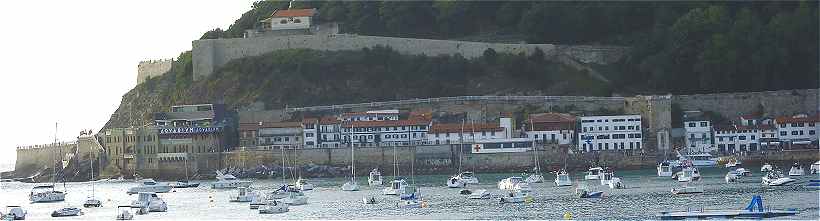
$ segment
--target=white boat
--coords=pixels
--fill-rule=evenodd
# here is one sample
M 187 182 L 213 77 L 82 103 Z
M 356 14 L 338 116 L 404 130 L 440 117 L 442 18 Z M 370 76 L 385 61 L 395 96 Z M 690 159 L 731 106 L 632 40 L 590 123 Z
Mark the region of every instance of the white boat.
M 516 176 L 514 177 L 509 177 L 499 181 L 497 185 L 500 190 L 518 191 L 522 191 L 526 192 L 530 191 L 530 187 L 529 187 L 528 183 L 524 182 L 522 177 L 518 177 Z
M 418 188 L 412 185 L 408 185 L 404 190 L 404 192 L 400 193 L 400 201 L 396 204 L 400 208 L 419 208 L 424 207 L 424 203 L 422 199 L 421 193 L 418 190 Z
M 790 170 L 789 171 L 788 175 L 791 176 L 801 176 L 805 175 L 805 171 L 804 170 L 799 164 L 800 163 L 794 163 Z
M 377 201 L 375 196 L 365 196 L 364 198 L 363 196 L 362 202 L 365 204 L 378 204 L 378 201 Z
M 729 183 L 738 181 L 741 178 L 735 172 L 731 171 L 729 173 L 728 171 L 724 178 L 726 183 Z
M 738 168 L 733 171 L 733 172 L 739 176 L 750 176 L 752 175 L 751 171 L 741 167 Z
M 134 215 L 131 211 L 131 206 L 119 206 L 117 207 L 118 213 L 116 217 L 116 220 L 132 220 L 134 216 Z
M 525 202 L 529 203 L 533 201 L 533 197 L 529 196 L 528 192 L 523 191 L 511 190 L 513 191 L 508 191 L 508 193 L 500 197 L 500 202 L 503 203 L 521 203 Z
M 397 179 L 392 181 L 389 187 L 384 188 L 383 193 L 385 195 L 398 195 L 403 192 L 406 188 L 407 187 L 407 183 L 405 179 L 401 178 L 397 178 Z
M 310 183 L 307 179 L 300 178 L 296 181 L 295 188 L 296 188 L 302 191 L 314 190 L 314 185 Z
M 447 181 L 447 187 L 452 188 L 462 188 L 466 186 L 464 182 L 463 182 L 456 176 L 451 176 Z
M 355 181 L 354 179 L 343 184 L 341 188 L 344 191 L 357 191 L 359 190 L 359 186 L 358 185 Z
M 257 198 L 258 194 L 251 189 L 249 188 L 244 187 L 241 187 L 237 188 L 237 195 L 233 195 L 229 200 L 229 202 L 250 202 Z
M 585 176 L 585 180 L 596 180 L 600 179 L 600 173 L 603 172 L 603 168 L 599 167 L 594 167 L 589 169 Z
M 767 163 L 762 166 L 760 171 L 766 173 L 764 172 L 769 172 L 773 170 L 773 167 L 769 164 Z
M 671 193 L 676 195 L 687 194 L 703 193 L 703 187 L 699 186 L 693 186 L 685 185 L 679 188 L 673 188 L 671 189 Z
M 157 182 L 152 179 L 144 179 L 140 181 L 140 185 L 138 186 L 129 188 L 127 192 L 126 193 L 130 195 L 131 194 L 135 194 L 140 192 L 144 192 L 165 193 L 169 192 L 173 189 L 170 185 L 162 183 Z
M 266 204 L 267 199 L 266 195 L 262 194 L 260 194 L 252 200 L 249 205 L 249 208 L 253 210 L 256 209 L 258 209 Z
M 276 200 L 270 200 L 263 206 L 259 208 L 259 213 L 262 214 L 273 214 L 284 213 L 289 211 L 289 205 L 283 202 Z
M 83 211 L 79 208 L 73 207 L 66 207 L 68 208 L 63 208 L 53 211 L 51 214 L 52 217 L 59 217 L 78 216 L 83 215 Z
M 614 172 L 604 172 L 602 173 L 601 174 L 601 179 L 600 181 L 601 185 L 605 185 L 612 189 L 619 189 L 624 188 L 624 186 L 620 178 L 614 176 Z
M 478 177 L 475 176 L 473 172 L 468 171 L 464 171 L 457 175 L 457 178 L 461 181 L 466 184 L 479 184 L 479 180 Z
M 677 179 L 677 181 L 681 182 L 685 182 L 696 181 L 700 180 L 701 176 L 699 173 L 698 169 L 695 167 L 684 167 L 681 171 L 677 172 L 673 178 Z
M 91 161 L 90 166 L 90 177 L 92 193 L 86 200 L 83 205 L 85 208 L 96 207 L 101 207 L 102 205 L 101 201 L 96 199 L 95 196 L 95 190 L 94 173 L 94 166 L 93 168 L 94 162 L 94 156 L 92 151 L 90 157 Z
M 375 168 L 369 173 L 368 182 L 369 186 L 379 186 L 383 185 L 383 180 L 380 171 L 377 169 L 379 168 Z
M 559 187 L 564 186 L 571 186 L 572 184 L 572 182 L 569 175 L 566 171 L 566 170 L 563 169 L 557 172 L 556 173 L 556 177 L 554 181 L 556 187 L 557 186 Z
M 2 218 L 2 220 L 25 220 L 27 213 L 27 211 L 23 209 L 19 206 L 7 206 L 6 210 L 7 209 L 5 214 L 1 213 L 0 218 Z
M 230 174 L 223 174 L 221 171 L 217 170 L 216 172 L 217 174 L 216 179 L 217 177 L 217 181 L 211 184 L 212 189 L 225 189 L 243 187 L 248 187 L 250 186 L 252 182 L 250 181 L 243 181 L 238 179 L 234 176 Z
M 788 177 L 784 177 L 781 172 L 777 170 L 772 170 L 774 171 L 770 171 L 767 175 L 762 177 L 762 184 L 772 186 L 779 186 L 788 184 L 793 182 L 797 180 Z
M 684 155 L 682 155 L 678 153 L 679 160 L 677 161 L 678 165 L 685 165 L 684 161 L 692 161 L 690 162 L 692 166 L 701 167 L 714 167 L 717 163 L 717 159 L 712 156 L 711 154 L 707 153 L 696 153 Z
M 734 158 L 730 158 L 726 164 L 724 165 L 726 168 L 730 168 L 740 166 L 741 164 L 741 162 L 740 162 Z
M 181 180 L 173 183 L 170 183 L 169 185 L 174 188 L 195 188 L 199 186 L 199 183 L 186 181 L 185 180 Z
M 468 197 L 470 199 L 490 199 L 491 197 L 491 193 L 485 189 L 478 189 L 471 193 Z
M 417 187 L 413 185 L 407 185 L 404 189 L 399 195 L 400 199 L 404 200 L 409 199 L 421 199 L 422 197 L 420 192 L 419 192 Z
M 308 197 L 304 195 L 304 193 L 300 191 L 289 191 L 289 196 L 285 198 L 284 197 L 283 202 L 292 206 L 303 205 L 307 204 L 308 202 Z
M 283 185 L 278 188 L 278 189 L 266 194 L 265 193 L 266 197 L 267 200 L 271 200 L 282 199 L 289 196 L 289 191 L 290 193 L 289 186 L 285 185 Z
M 36 186 L 31 190 L 29 197 L 31 202 L 34 203 L 51 202 L 64 201 L 66 193 L 60 191 L 56 191 L 53 185 L 42 185 Z
M 530 183 L 542 183 L 544 182 L 544 178 L 543 175 L 536 173 L 530 175 L 525 178 L 525 182 Z
M 101 201 L 96 199 L 92 197 L 86 200 L 83 205 L 85 208 L 96 207 L 101 207 Z
M 818 161 L 814 163 L 810 166 L 810 174 L 816 174 L 820 173 L 820 161 Z
M 167 212 L 167 206 L 166 202 L 159 197 L 156 193 L 150 192 L 138 192 L 138 199 L 132 202 L 131 205 L 132 208 L 139 208 L 147 210 L 147 212 Z
M 657 175 L 660 177 L 671 177 L 673 174 L 672 167 L 668 161 L 664 161 L 660 163 L 659 163 L 657 167 Z

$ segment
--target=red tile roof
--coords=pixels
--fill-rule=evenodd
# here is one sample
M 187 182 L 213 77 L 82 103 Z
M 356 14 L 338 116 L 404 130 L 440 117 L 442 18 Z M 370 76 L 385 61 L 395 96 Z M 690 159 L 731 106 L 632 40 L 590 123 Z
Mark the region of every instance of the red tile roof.
M 318 123 L 319 119 L 317 118 L 303 118 L 302 123 L 306 124 L 309 123 Z
M 753 119 L 757 119 L 761 117 L 759 114 L 751 113 L 753 114 L 748 114 L 740 115 L 739 117 L 744 119 L 747 120 Z
M 816 122 L 820 122 L 820 115 L 817 115 L 813 116 L 802 117 L 788 116 L 784 116 L 778 117 L 775 119 L 777 124 L 784 123 L 803 123 Z
M 462 132 L 462 123 L 437 123 L 432 125 L 428 133 L 458 133 Z M 495 132 L 503 131 L 503 128 L 496 124 L 463 124 L 463 132 L 467 133 L 474 132 L 484 132 L 497 131 Z
M 287 10 L 276 10 L 272 13 L 271 17 L 310 17 L 314 15 L 316 11 L 315 9 L 291 9 Z
M 329 116 L 327 117 L 322 117 L 319 121 L 319 123 L 323 125 L 334 124 L 339 124 L 341 121 L 335 117 Z
M 394 120 L 386 121 L 347 121 L 342 123 L 342 127 L 348 128 L 352 126 L 353 127 L 377 127 L 408 126 L 425 125 L 429 125 L 430 121 L 424 120 L 416 120 L 410 119 L 412 120 L 398 120 L 392 121 Z

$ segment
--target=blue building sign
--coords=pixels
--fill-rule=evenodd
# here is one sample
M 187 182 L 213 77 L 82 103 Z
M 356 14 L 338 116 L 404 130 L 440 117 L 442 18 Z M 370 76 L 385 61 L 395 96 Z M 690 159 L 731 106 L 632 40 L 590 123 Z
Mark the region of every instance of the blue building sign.
M 208 133 L 212 133 L 221 131 L 221 127 L 186 127 L 184 128 L 163 128 L 159 130 L 159 134 L 161 135 L 168 134 L 191 134 Z

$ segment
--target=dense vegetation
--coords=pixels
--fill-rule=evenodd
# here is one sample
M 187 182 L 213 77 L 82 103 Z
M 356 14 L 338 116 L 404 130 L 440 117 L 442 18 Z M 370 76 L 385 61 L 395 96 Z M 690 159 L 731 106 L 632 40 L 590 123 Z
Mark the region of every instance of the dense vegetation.
M 531 43 L 577 44 L 607 44 L 633 46 L 631 56 L 615 67 L 607 67 L 605 72 L 620 92 L 649 93 L 674 93 L 678 94 L 789 89 L 818 87 L 818 3 L 813 1 L 799 2 L 577 2 L 548 2 L 438 1 L 389 1 L 383 2 L 361 1 L 342 2 L 336 1 L 295 1 L 294 8 L 319 8 L 319 20 L 342 22 L 345 32 L 372 35 L 448 39 L 462 39 L 492 41 L 524 40 Z M 203 38 L 241 37 L 243 30 L 253 28 L 276 9 L 288 8 L 288 1 L 265 1 L 257 3 L 227 30 L 214 30 L 204 34 Z

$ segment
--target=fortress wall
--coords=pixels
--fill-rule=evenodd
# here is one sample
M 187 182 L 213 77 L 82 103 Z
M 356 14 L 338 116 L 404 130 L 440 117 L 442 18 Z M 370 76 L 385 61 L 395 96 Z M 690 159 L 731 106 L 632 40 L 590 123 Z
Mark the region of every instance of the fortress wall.
M 334 51 L 343 50 L 358 50 L 366 47 L 387 46 L 403 54 L 435 56 L 449 54 L 460 54 L 466 58 L 480 57 L 486 49 L 491 48 L 500 53 L 520 53 L 531 54 L 537 47 L 544 52 L 546 58 L 551 59 L 559 54 L 565 54 L 578 60 L 587 63 L 607 64 L 616 61 L 625 54 L 626 47 L 564 46 L 558 47 L 552 44 L 512 44 L 423 39 L 352 35 L 346 34 L 337 34 L 335 35 L 305 35 L 250 38 L 216 39 L 197 40 L 193 42 L 193 52 L 194 80 L 203 79 L 211 74 L 219 67 L 234 59 L 259 55 L 277 50 L 299 48 Z
M 799 90 L 787 90 L 756 92 L 734 93 L 701 94 L 691 95 L 679 95 L 673 96 L 673 103 L 677 104 L 684 110 L 693 110 L 714 111 L 729 119 L 734 119 L 740 115 L 753 113 L 762 105 L 765 114 L 772 117 L 790 115 L 801 113 L 806 113 L 810 115 L 818 113 L 819 106 L 818 105 L 818 89 L 803 89 Z
M 152 77 L 158 77 L 171 70 L 173 62 L 172 58 L 165 60 L 161 60 L 141 61 L 138 65 L 137 85 L 143 83 L 147 78 Z

